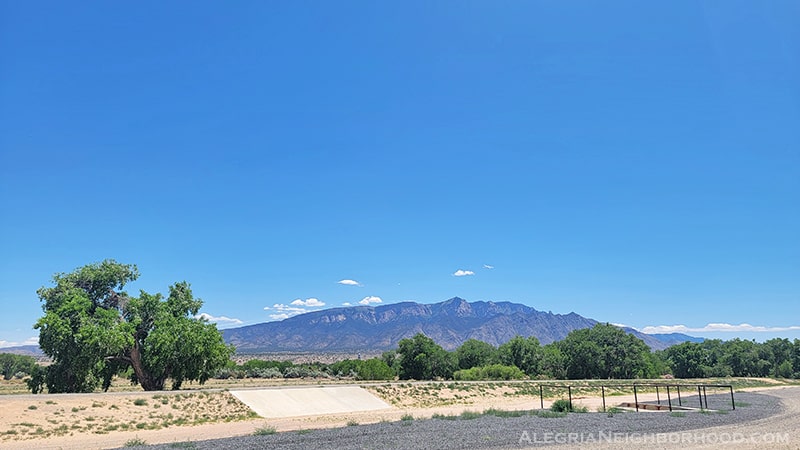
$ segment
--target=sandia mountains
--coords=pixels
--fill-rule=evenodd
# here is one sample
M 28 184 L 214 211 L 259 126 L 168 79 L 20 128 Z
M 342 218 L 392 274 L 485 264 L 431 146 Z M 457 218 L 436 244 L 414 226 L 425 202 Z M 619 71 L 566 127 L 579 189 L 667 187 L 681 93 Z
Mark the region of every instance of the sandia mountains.
M 234 345 L 239 353 L 286 352 L 327 352 L 380 351 L 394 349 L 399 341 L 421 332 L 448 350 L 453 350 L 466 340 L 473 338 L 498 346 L 517 335 L 537 337 L 544 344 L 563 339 L 570 331 L 593 326 L 599 322 L 573 313 L 563 315 L 540 311 L 524 305 L 507 302 L 472 302 L 456 297 L 440 303 L 428 304 L 406 302 L 376 306 L 341 307 L 305 313 L 279 321 L 223 330 L 225 341 Z M 653 349 L 662 349 L 680 341 L 694 339 L 683 335 L 668 335 L 670 342 L 630 329 L 624 329 L 640 338 Z

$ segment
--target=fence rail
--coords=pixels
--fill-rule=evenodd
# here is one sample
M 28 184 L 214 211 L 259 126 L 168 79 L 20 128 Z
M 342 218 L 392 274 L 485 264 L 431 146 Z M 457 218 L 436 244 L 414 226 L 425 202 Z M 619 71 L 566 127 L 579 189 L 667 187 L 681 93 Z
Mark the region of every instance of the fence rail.
M 693 392 L 696 387 L 699 401 L 700 409 L 708 409 L 708 401 L 707 388 L 724 388 L 730 391 L 731 405 L 731 409 L 735 410 L 735 404 L 733 386 L 728 384 L 688 384 L 666 383 L 642 383 L 620 384 L 616 384 L 610 385 L 600 385 L 603 409 L 604 413 L 606 410 L 605 388 L 633 387 L 635 411 L 639 411 L 640 404 L 638 400 L 638 389 L 643 387 L 647 388 L 651 388 L 655 387 L 657 399 L 657 404 L 661 406 L 661 398 L 660 389 L 664 387 L 666 391 L 667 401 L 669 411 L 673 411 L 672 394 L 670 388 L 674 388 L 677 395 L 678 406 L 683 408 L 683 398 L 681 395 L 681 388 L 689 388 Z M 544 386 L 558 388 L 562 388 L 567 390 L 570 410 L 573 408 L 572 395 L 572 391 L 573 385 L 557 384 L 551 384 L 539 384 L 540 406 L 543 410 L 543 390 Z M 596 387 L 599 385 L 594 385 L 591 387 Z

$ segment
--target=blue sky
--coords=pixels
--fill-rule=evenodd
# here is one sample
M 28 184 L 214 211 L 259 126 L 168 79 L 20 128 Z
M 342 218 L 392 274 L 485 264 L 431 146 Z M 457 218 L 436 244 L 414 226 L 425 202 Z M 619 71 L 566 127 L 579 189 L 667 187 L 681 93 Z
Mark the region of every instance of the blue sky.
M 208 2 L 0 2 L 0 347 L 32 341 L 41 309 L 35 291 L 54 274 L 107 258 L 138 265 L 142 275 L 127 291 L 165 292 L 169 284 L 186 279 L 205 302 L 202 311 L 222 327 L 256 323 L 322 307 L 414 301 L 431 304 L 457 295 L 471 301 L 510 301 L 557 313 L 571 313 L 651 331 L 688 329 L 690 334 L 724 338 L 800 337 L 800 6 L 795 1 L 654 2 L 238 2 L 224 5 Z

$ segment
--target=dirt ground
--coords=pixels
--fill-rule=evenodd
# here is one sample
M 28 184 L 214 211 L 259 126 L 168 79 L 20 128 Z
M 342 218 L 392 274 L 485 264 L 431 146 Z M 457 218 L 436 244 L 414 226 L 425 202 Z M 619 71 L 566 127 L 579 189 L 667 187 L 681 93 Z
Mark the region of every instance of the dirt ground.
M 121 447 L 134 438 L 148 443 L 176 443 L 252 434 L 259 428 L 274 427 L 277 432 L 296 430 L 340 427 L 355 423 L 364 424 L 385 421 L 398 421 L 408 414 L 416 418 L 428 418 L 435 414 L 456 415 L 466 411 L 480 412 L 490 408 L 509 410 L 537 410 L 541 406 L 538 394 L 499 384 L 470 389 L 445 385 L 381 384 L 366 388 L 393 406 L 384 410 L 349 413 L 265 419 L 256 416 L 227 391 L 187 391 L 152 393 L 136 392 L 36 395 L 25 394 L 0 396 L 0 449 L 91 449 Z M 600 409 L 603 401 L 598 397 L 583 397 L 573 396 L 574 403 L 591 411 Z M 629 395 L 616 395 L 606 398 L 608 407 L 634 399 Z M 639 395 L 639 401 L 655 400 L 655 393 Z M 551 402 L 545 399 L 543 407 L 548 408 Z

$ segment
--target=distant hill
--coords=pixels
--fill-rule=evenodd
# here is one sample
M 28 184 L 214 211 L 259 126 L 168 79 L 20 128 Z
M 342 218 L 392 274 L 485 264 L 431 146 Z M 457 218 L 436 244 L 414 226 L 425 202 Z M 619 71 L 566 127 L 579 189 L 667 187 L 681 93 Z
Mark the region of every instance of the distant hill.
M 456 297 L 440 303 L 426 304 L 407 302 L 376 306 L 360 306 L 328 309 L 303 314 L 279 321 L 223 330 L 224 341 L 234 345 L 239 353 L 288 352 L 329 352 L 378 351 L 394 349 L 401 339 L 411 337 L 420 332 L 431 338 L 447 350 L 453 350 L 467 340 L 473 338 L 498 346 L 517 335 L 537 337 L 543 345 L 562 339 L 573 330 L 592 327 L 599 322 L 573 313 L 564 315 L 543 312 L 524 305 L 507 302 L 472 302 Z M 670 345 L 655 337 L 630 329 L 624 330 L 637 336 L 653 349 L 664 349 Z
M 45 356 L 41 350 L 38 345 L 23 345 L 25 346 L 20 346 L 0 348 L 0 353 L 5 353 L 38 357 Z
M 671 333 L 667 334 L 649 334 L 653 337 L 670 346 L 680 344 L 684 342 L 689 342 L 702 343 L 705 339 L 701 337 L 695 337 L 680 333 Z

